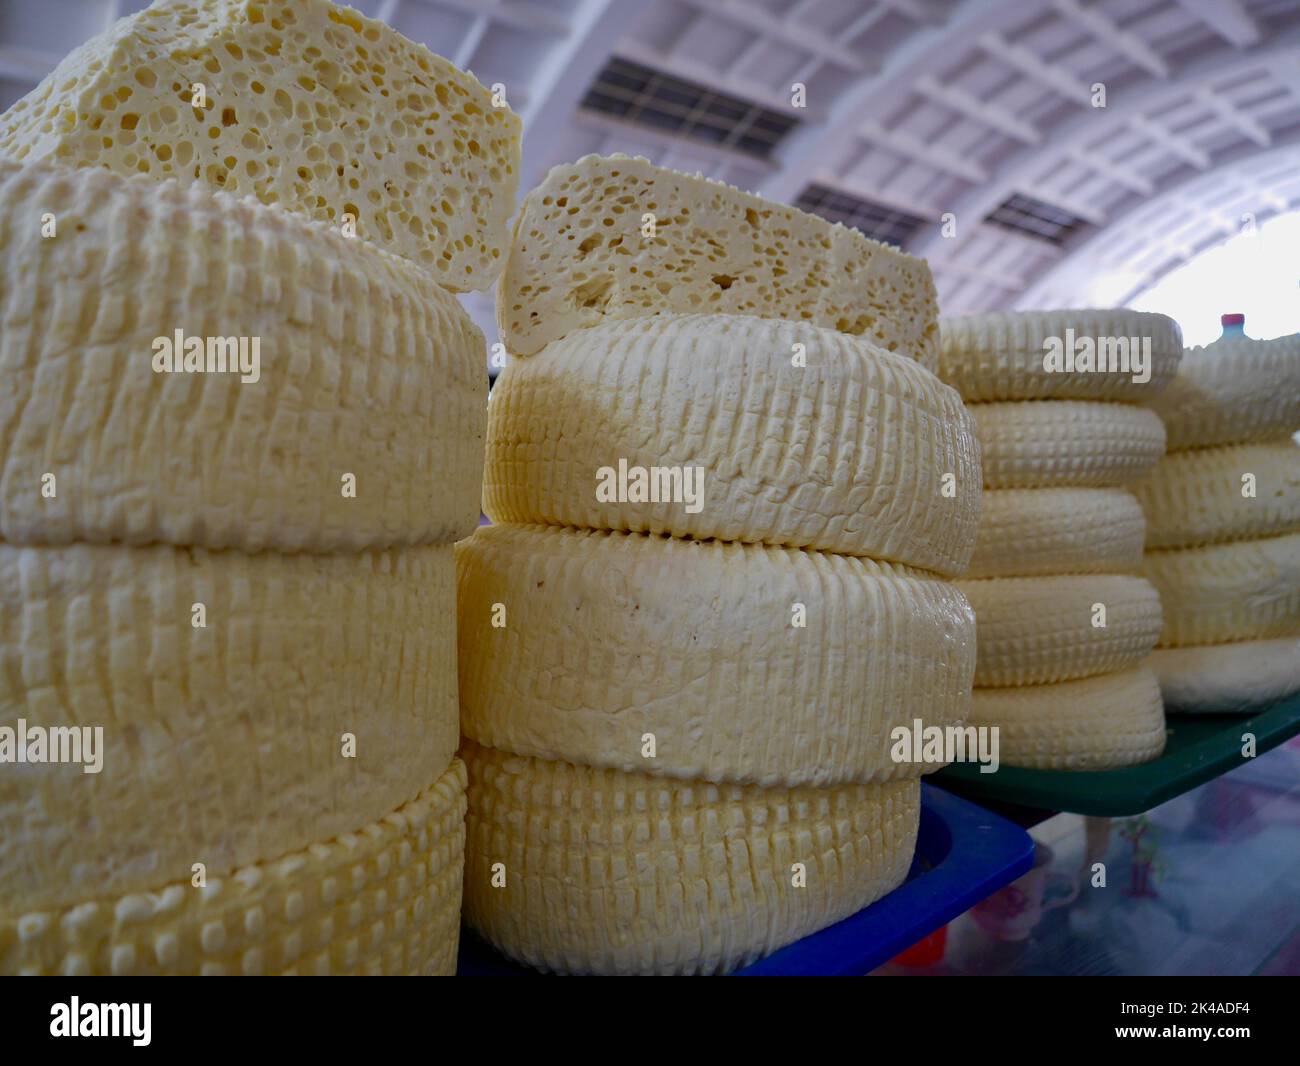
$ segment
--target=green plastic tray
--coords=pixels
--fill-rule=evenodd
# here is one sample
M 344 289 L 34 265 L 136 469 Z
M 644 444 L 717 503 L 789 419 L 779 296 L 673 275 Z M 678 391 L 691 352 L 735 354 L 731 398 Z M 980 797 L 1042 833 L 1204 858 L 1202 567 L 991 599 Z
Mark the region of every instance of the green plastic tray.
M 1168 719 L 1169 735 L 1164 755 L 1149 764 L 1108 771 L 1084 772 L 1037 770 L 1002 766 L 992 774 L 981 774 L 976 763 L 950 764 L 928 780 L 970 800 L 1098 816 L 1129 816 L 1144 812 L 1243 764 L 1241 736 L 1247 732 L 1255 734 L 1257 756 L 1300 733 L 1300 695 L 1295 695 L 1252 714 L 1218 715 L 1181 715 L 1171 708 Z

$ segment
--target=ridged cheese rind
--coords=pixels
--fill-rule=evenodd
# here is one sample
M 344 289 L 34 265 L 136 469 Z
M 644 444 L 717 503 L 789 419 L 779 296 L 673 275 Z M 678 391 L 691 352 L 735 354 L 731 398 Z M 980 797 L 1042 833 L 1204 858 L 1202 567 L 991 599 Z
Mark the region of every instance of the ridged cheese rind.
M 1159 417 L 1150 410 L 1128 404 L 1061 400 L 974 404 L 969 407 L 981 446 L 981 462 L 986 489 L 1049 487 L 1112 487 L 1125 485 L 1148 474 L 1165 450 L 1165 433 Z
M 1300 333 L 1272 340 L 1228 339 L 1186 351 L 1178 374 L 1166 391 L 1151 402 L 1166 425 L 1169 451 L 1270 440 L 1300 430 Z
M 940 318 L 941 346 L 937 374 L 960 392 L 966 402 L 1060 399 L 1109 400 L 1143 404 L 1168 386 L 1176 373 L 1183 351 L 1181 332 L 1174 319 L 1159 314 L 1121 309 L 1070 309 L 1047 311 L 995 312 Z M 1106 366 L 1111 352 L 1122 369 L 1120 354 L 1149 360 L 1147 381 L 1133 380 L 1142 374 L 1132 361 L 1129 370 L 1048 370 L 1044 364 L 1052 341 L 1064 348 L 1069 329 L 1078 344 L 1086 340 L 1102 350 L 1097 365 Z M 1111 343 L 1123 340 L 1122 349 Z
M 1142 510 L 1133 494 L 1123 489 L 1067 488 L 986 490 L 982 495 L 978 536 L 966 578 L 1016 577 L 1084 573 L 1141 573 L 1145 523 Z
M 0 973 L 38 975 L 259 975 L 263 974 L 452 976 L 456 969 L 465 839 L 466 768 L 458 758 L 427 788 L 409 802 L 339 837 L 324 836 L 302 849 L 218 878 L 209 874 L 203 887 L 195 887 L 189 877 L 118 898 L 91 882 L 84 900 L 66 907 L 0 912 Z
M 161 542 L 217 548 L 336 551 L 456 540 L 472 531 L 478 520 L 486 413 L 483 336 L 453 298 L 412 264 L 288 214 L 195 187 L 153 184 L 95 171 L 0 163 L 0 499 L 0 536 L 12 543 Z M 236 372 L 155 372 L 155 339 L 174 341 L 176 329 L 186 337 L 248 338 L 260 341 L 259 380 L 244 382 Z M 56 216 L 55 236 L 41 236 L 44 212 Z
M 1156 758 L 1165 750 L 1166 728 L 1159 684 L 1154 673 L 1145 666 L 1094 677 L 1052 684 L 975 689 L 970 726 L 998 728 L 1000 762 L 1006 766 L 1059 770 L 1103 770 L 1146 763 Z
M 1006 686 L 1050 683 L 1108 673 L 1136 665 L 1155 647 L 1162 625 L 1161 603 L 1155 588 L 1143 578 L 1125 575 L 1076 575 L 964 580 L 957 583 L 976 613 L 978 657 L 974 681 L 975 686 Z M 1095 624 L 1103 619 L 1097 605 L 1104 605 L 1104 626 Z
M 500 334 L 510 352 L 530 356 L 554 340 L 606 320 L 670 313 L 736 313 L 807 322 L 852 334 L 917 361 L 932 371 L 938 363 L 938 305 L 933 280 L 927 262 L 862 236 L 860 232 L 718 182 L 656 166 L 641 157 L 591 155 L 556 167 L 527 195 L 517 220 L 496 303 Z M 648 234 L 646 215 L 653 215 L 654 236 Z
M 1185 646 L 1300 635 L 1300 532 L 1285 535 L 1194 548 L 1151 551 L 1144 556 L 1144 574 L 1159 589 L 1165 619 L 1160 646 Z
M 146 10 L 118 22 L 68 55 L 37 87 L 0 117 L 0 156 L 143 175 L 143 180 L 199 183 L 341 228 L 351 214 L 356 235 L 419 264 L 433 281 L 455 290 L 488 288 L 504 263 L 519 168 L 521 125 L 517 117 L 472 76 L 379 22 L 323 0 L 159 0 Z M 203 86 L 202 107 L 193 107 L 195 85 Z
M 466 922 L 507 955 L 534 967 L 568 974 L 710 974 L 728 972 L 858 911 L 902 883 L 912 860 L 919 819 L 919 784 L 915 781 L 855 785 L 832 789 L 785 789 L 672 781 L 519 756 L 469 744 L 463 755 L 471 770 L 464 903 Z M 504 887 L 492 887 L 496 864 L 504 864 Z M 795 864 L 803 864 L 806 885 L 795 888 Z
M 1280 639 L 1156 649 L 1146 663 L 1159 677 L 1164 702 L 1172 713 L 1249 713 L 1262 706 L 1300 691 L 1300 636 Z
M 1257 538 L 1300 530 L 1300 449 L 1290 438 L 1279 441 L 1174 452 L 1164 457 L 1149 476 L 1132 486 L 1146 516 L 1148 549 L 1190 547 L 1219 542 Z
M 511 361 L 496 382 L 490 406 L 483 510 L 496 522 L 556 524 L 802 547 L 895 561 L 946 574 L 960 573 L 967 565 L 979 518 L 980 472 L 973 425 L 957 394 L 914 363 L 853 337 L 810 325 L 733 315 L 677 315 L 602 323 L 553 342 L 533 358 Z M 620 462 L 649 471 L 669 467 L 699 471 L 703 487 L 693 515 L 681 500 L 626 502 L 598 500 L 598 474 L 618 472 Z M 803 365 L 791 365 L 795 345 L 803 345 Z
M 0 771 L 0 911 L 46 908 L 137 891 L 188 877 L 193 863 L 202 861 L 213 878 L 347 832 L 412 799 L 450 763 L 459 739 L 456 689 L 454 560 L 450 546 L 348 556 L 212 553 L 174 548 L 71 545 L 57 548 L 0 546 L 0 724 L 10 729 L 101 728 L 102 769 L 88 775 L 78 763 L 6 763 Z M 355 757 L 345 756 L 345 733 L 355 738 Z
M 773 785 L 819 784 L 914 776 L 931 767 L 892 761 L 889 731 L 917 720 L 941 726 L 961 723 L 966 714 L 975 659 L 973 614 L 955 585 L 918 571 L 846 556 L 746 545 L 531 526 L 485 526 L 457 547 L 462 732 L 482 744 L 530 755 L 649 774 Z M 655 756 L 644 757 L 645 734 L 654 734 Z

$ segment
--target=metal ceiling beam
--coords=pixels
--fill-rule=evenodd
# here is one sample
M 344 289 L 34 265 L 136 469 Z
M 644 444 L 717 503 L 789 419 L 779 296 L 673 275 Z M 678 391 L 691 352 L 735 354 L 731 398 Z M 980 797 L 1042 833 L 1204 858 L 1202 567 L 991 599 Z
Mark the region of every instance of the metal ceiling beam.
M 1210 156 L 1191 142 L 1190 138 L 1176 134 L 1159 123 L 1142 115 L 1137 115 L 1130 120 L 1130 124 L 1136 131 L 1165 148 L 1199 170 L 1206 170 L 1210 164 Z
M 947 208 L 961 219 L 981 219 L 1013 192 L 1022 189 L 1032 174 L 1042 171 L 1053 158 L 1058 158 L 1071 145 L 1085 140 L 1093 143 L 1123 131 L 1134 116 L 1145 116 L 1168 102 L 1194 95 L 1210 81 L 1224 81 L 1247 69 L 1268 68 L 1280 58 L 1300 53 L 1300 24 L 1276 33 L 1269 42 L 1247 52 L 1222 47 L 1182 64 L 1167 81 L 1148 81 L 1128 89 L 1105 108 L 1090 108 L 1055 127 L 1050 142 L 1041 147 L 1026 147 L 1008 155 L 994 173 L 991 180 L 966 192 Z M 947 254 L 937 225 L 918 235 L 908 250 L 920 256 Z
M 1113 235 L 1103 231 L 1092 235 L 1070 250 L 1062 260 L 1043 273 L 1015 302 L 1014 306 L 1025 308 L 1036 306 L 1049 296 L 1069 303 L 1078 301 L 1084 294 L 1077 279 L 1095 276 L 1109 265 L 1107 257 L 1096 253 L 1113 248 Z M 1238 170 L 1256 169 L 1270 157 L 1280 157 L 1289 152 L 1300 160 L 1300 129 L 1285 138 L 1280 138 L 1269 148 L 1255 147 L 1232 152 L 1220 167 L 1211 166 L 1207 172 L 1190 172 L 1166 185 L 1154 200 L 1138 201 L 1130 207 L 1117 213 L 1112 221 L 1117 226 L 1125 225 L 1140 213 L 1149 211 L 1168 201 L 1171 205 L 1185 200 L 1186 188 L 1213 176 L 1216 181 Z M 1117 303 L 1125 303 L 1160 280 L 1167 271 L 1147 271 L 1142 282 L 1127 292 Z M 1261 213 L 1261 221 L 1283 212 L 1275 209 Z M 1297 206 L 1300 202 L 1298 197 L 1289 206 Z
M 991 32 L 981 36 L 978 41 L 979 47 L 989 55 L 1002 61 L 1033 81 L 1081 107 L 1090 107 L 1091 86 L 1077 79 L 1025 47 L 1008 41 L 999 33 Z
M 0 47 L 0 77 L 18 81 L 31 81 L 34 85 L 45 77 L 60 62 L 60 57 L 51 53 L 13 47 Z
M 988 171 L 972 158 L 952 152 L 931 141 L 899 129 L 888 129 L 873 121 L 868 121 L 859 125 L 856 132 L 860 138 L 901 155 L 906 159 L 924 164 L 938 171 L 957 176 L 974 183 L 985 182 L 988 178 Z
M 1097 7 L 1086 7 L 1078 0 L 1053 0 L 1056 9 L 1095 36 L 1101 43 L 1116 48 L 1136 64 L 1154 76 L 1163 79 L 1169 77 L 1169 66 L 1163 57 L 1138 36 L 1125 30 Z
M 962 88 L 941 83 L 933 75 L 925 75 L 917 80 L 914 85 L 915 91 L 927 99 L 940 104 L 963 116 L 1007 135 L 1026 144 L 1039 144 L 1043 139 L 1040 131 L 1030 123 L 1014 114 L 979 98 Z
M 765 37 L 789 43 L 818 54 L 855 74 L 870 74 L 879 69 L 879 57 L 865 57 L 840 44 L 838 40 L 808 28 L 794 21 L 777 16 L 756 5 L 738 3 L 734 0 L 680 0 L 702 14 L 724 20 Z
M 1238 48 L 1249 48 L 1261 41 L 1261 28 L 1239 0 L 1177 0 L 1182 7 L 1209 26 L 1217 33 Z

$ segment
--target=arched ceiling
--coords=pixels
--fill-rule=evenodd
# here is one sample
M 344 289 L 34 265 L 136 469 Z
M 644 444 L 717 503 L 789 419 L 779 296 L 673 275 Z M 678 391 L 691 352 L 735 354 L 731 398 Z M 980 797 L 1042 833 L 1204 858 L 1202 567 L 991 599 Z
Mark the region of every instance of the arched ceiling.
M 500 82 L 526 122 L 523 186 L 533 185 L 550 165 L 592 152 L 630 152 L 847 219 L 931 260 L 945 311 L 1123 301 L 1243 224 L 1300 206 L 1300 0 L 359 0 L 353 4 L 491 82 Z M 0 0 L 0 108 L 29 90 L 66 52 L 146 0 Z M 792 105 L 793 84 L 806 86 L 806 107 Z M 1098 82 L 1105 86 L 1105 107 L 1096 106 Z

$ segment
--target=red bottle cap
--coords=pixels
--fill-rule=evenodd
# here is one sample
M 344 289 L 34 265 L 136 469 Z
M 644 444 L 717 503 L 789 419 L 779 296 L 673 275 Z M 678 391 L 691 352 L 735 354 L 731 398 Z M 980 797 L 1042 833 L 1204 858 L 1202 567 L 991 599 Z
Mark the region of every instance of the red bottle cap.
M 1244 325 L 1245 315 L 1240 313 L 1235 313 L 1231 314 L 1225 314 L 1221 315 L 1221 326 L 1239 326 Z

